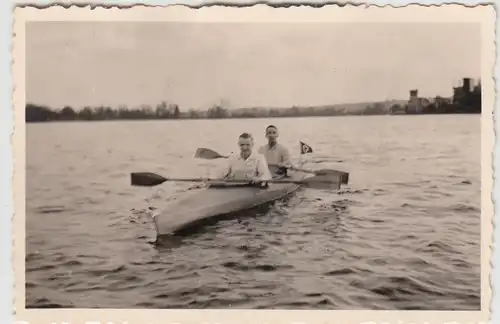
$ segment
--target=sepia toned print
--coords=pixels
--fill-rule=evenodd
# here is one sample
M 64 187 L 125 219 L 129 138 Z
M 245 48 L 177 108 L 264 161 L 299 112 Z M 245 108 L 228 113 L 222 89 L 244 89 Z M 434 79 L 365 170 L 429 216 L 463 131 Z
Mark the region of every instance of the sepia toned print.
M 246 322 L 287 323 L 319 323 L 335 317 L 347 323 L 413 321 L 433 323 L 488 321 L 490 312 L 490 248 L 493 210 L 491 198 L 492 179 L 494 10 L 489 6 L 467 8 L 462 6 L 384 8 L 343 6 L 273 8 L 264 4 L 239 8 L 218 6 L 194 9 L 185 6 L 114 8 L 16 8 L 14 47 L 15 105 L 15 178 L 14 258 L 17 319 L 30 323 L 89 322 L 163 323 L 166 317 L 174 322 Z

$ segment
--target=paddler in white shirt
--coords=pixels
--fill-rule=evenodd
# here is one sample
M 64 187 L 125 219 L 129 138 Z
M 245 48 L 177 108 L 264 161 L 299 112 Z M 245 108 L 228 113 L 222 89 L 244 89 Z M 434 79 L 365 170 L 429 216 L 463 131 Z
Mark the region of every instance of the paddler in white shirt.
M 274 167 L 269 167 L 276 170 L 273 172 L 277 175 L 286 175 L 287 169 L 293 169 L 293 166 L 291 162 L 289 152 L 287 148 L 281 144 L 277 143 L 277 139 L 279 135 L 277 127 L 273 125 L 266 126 L 265 135 L 268 140 L 268 144 L 261 146 L 258 152 L 264 156 L 267 162 L 268 166 L 274 165 Z
M 222 178 L 227 179 L 240 180 L 249 181 L 258 185 L 262 188 L 268 188 L 268 181 L 272 179 L 272 177 L 265 159 L 262 155 L 252 151 L 254 143 L 252 135 L 247 133 L 242 133 L 238 139 L 238 145 L 240 149 L 240 154 L 234 155 L 229 158 L 227 169 L 223 173 Z

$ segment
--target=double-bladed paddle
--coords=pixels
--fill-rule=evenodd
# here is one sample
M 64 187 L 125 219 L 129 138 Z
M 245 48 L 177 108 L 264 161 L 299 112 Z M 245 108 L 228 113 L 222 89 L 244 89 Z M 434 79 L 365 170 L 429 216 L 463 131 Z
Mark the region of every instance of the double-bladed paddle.
M 198 182 L 214 182 L 218 184 L 240 184 L 243 186 L 255 186 L 251 182 L 239 180 L 202 178 L 166 178 L 153 172 L 135 172 L 131 174 L 131 185 L 136 186 L 145 186 L 150 187 L 162 184 L 167 181 Z M 282 184 L 296 184 L 298 185 L 316 189 L 332 189 L 336 190 L 340 189 L 341 181 L 340 176 L 336 175 L 318 175 L 301 180 L 270 180 L 269 183 Z
M 283 166 L 271 164 L 269 166 L 284 168 L 301 172 L 314 174 L 319 176 L 320 175 L 339 175 L 342 184 L 348 184 L 349 177 L 349 173 L 330 169 L 313 170 L 298 168 L 291 166 Z M 228 156 L 224 156 L 213 150 L 208 148 L 198 148 L 196 151 L 194 156 L 197 158 L 207 159 L 212 160 L 210 159 L 228 158 Z

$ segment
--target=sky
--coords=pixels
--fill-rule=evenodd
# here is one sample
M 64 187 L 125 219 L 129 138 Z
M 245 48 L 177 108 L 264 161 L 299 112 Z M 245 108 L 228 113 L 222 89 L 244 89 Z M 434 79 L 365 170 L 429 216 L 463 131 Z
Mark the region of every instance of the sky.
M 479 78 L 481 69 L 481 49 L 480 26 L 475 24 L 441 23 L 306 23 L 223 23 L 133 22 L 31 22 L 26 25 L 26 101 L 58 108 L 68 105 L 77 109 L 87 106 L 121 106 L 135 107 L 145 104 L 154 106 L 163 100 L 178 104 L 181 110 L 205 109 L 224 100 L 227 108 L 263 106 L 268 107 L 312 106 L 396 99 L 408 99 L 409 89 L 418 89 L 421 96 L 451 96 L 453 86 L 458 86 L 463 77 Z

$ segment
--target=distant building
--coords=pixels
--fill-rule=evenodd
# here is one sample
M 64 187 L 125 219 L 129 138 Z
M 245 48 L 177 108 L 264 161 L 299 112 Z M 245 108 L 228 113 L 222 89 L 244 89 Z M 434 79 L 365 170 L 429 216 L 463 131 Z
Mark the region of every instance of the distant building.
M 418 89 L 410 90 L 408 103 L 405 106 L 405 112 L 408 114 L 423 114 L 446 113 L 481 113 L 481 84 L 480 80 L 474 86 L 471 78 L 463 78 L 462 85 L 453 88 L 453 98 L 445 98 L 438 96 L 434 98 L 422 98 L 418 97 Z
M 410 94 L 409 99 L 407 106 L 407 113 L 414 114 L 418 114 L 422 113 L 423 109 L 423 98 L 419 98 L 418 95 L 418 91 L 419 90 L 415 89 L 414 90 L 410 90 Z
M 406 107 L 398 104 L 394 104 L 389 108 L 389 112 L 391 115 L 402 114 L 406 114 Z

